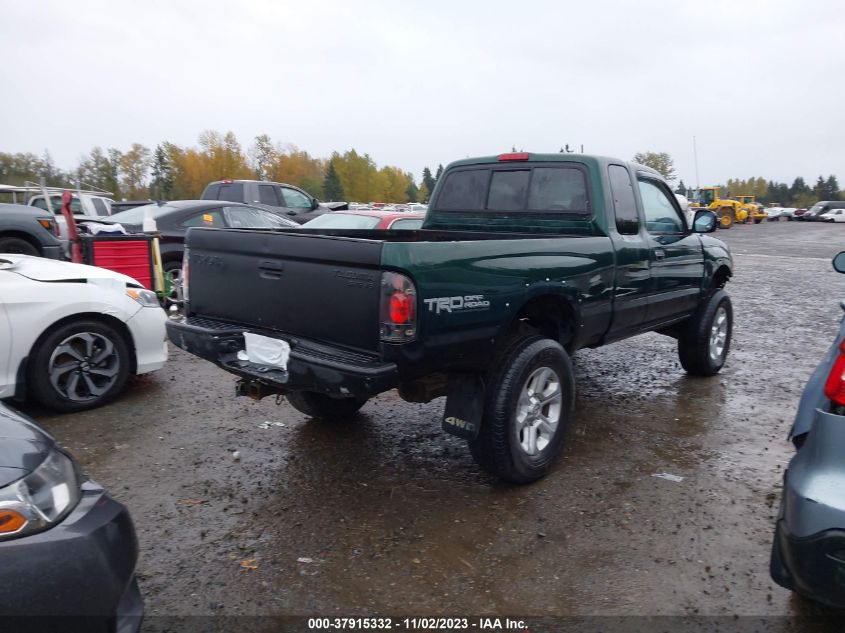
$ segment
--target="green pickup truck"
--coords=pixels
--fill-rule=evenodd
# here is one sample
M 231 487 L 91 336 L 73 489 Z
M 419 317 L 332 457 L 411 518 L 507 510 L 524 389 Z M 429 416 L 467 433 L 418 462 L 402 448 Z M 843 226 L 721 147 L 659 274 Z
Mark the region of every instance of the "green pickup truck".
M 317 418 L 351 418 L 372 395 L 396 388 L 404 400 L 423 403 L 446 395 L 443 430 L 465 438 L 479 466 L 507 481 L 525 483 L 543 476 L 561 452 L 576 396 L 570 356 L 580 348 L 595 347 L 653 330 L 677 339 L 681 365 L 690 374 L 709 377 L 721 369 L 728 353 L 732 326 L 732 303 L 723 288 L 732 274 L 732 258 L 724 243 L 706 234 L 716 229 L 715 214 L 699 210 L 690 228 L 671 190 L 655 170 L 618 160 L 588 155 L 513 153 L 452 162 L 437 183 L 423 229 L 411 231 L 332 230 L 229 230 L 193 228 L 188 231 L 184 268 L 184 318 L 168 323 L 170 341 L 238 376 L 237 394 L 258 398 L 282 393 L 297 410 Z

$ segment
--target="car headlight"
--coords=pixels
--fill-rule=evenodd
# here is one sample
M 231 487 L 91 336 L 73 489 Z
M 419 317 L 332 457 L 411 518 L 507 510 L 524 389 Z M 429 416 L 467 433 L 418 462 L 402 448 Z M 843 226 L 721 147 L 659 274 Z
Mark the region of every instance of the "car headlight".
M 145 307 L 160 307 L 158 297 L 155 292 L 146 289 L 130 288 L 126 288 L 126 295 Z
M 37 469 L 22 479 L 0 489 L 0 541 L 18 537 L 47 529 L 62 520 L 78 503 L 81 493 L 79 480 L 76 469 L 71 459 L 55 448 Z

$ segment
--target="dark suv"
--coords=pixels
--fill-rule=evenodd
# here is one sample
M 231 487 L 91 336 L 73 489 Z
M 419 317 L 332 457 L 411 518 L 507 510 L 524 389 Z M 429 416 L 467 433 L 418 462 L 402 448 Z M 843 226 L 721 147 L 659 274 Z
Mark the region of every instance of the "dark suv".
M 289 184 L 251 180 L 219 180 L 207 185 L 201 197 L 204 200 L 217 200 L 235 202 L 261 206 L 289 216 L 296 222 L 301 224 L 328 211 L 337 209 L 321 205 L 317 199 L 303 190 Z

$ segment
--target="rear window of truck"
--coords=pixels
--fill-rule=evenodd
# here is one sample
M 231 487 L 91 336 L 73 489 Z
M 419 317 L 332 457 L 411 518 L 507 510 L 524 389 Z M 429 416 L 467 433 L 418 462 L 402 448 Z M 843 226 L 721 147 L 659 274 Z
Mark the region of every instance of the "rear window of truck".
M 500 169 L 472 168 L 455 170 L 448 174 L 433 206 L 436 210 L 455 211 L 496 211 L 553 212 L 584 215 L 590 214 L 588 202 L 586 177 L 578 167 L 539 166 L 534 168 Z
M 233 183 L 231 184 L 221 184 L 217 199 L 220 200 L 235 202 L 244 202 L 243 183 Z

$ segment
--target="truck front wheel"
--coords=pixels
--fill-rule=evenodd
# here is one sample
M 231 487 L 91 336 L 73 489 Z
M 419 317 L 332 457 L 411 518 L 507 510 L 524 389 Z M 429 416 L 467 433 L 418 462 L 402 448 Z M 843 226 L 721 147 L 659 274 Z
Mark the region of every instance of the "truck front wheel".
M 550 339 L 529 335 L 512 340 L 493 365 L 486 381 L 484 412 L 478 436 L 469 442 L 470 451 L 480 467 L 506 481 L 519 484 L 531 482 L 546 474 L 563 449 L 566 429 L 573 415 L 575 390 L 572 366 L 568 355 L 558 343 Z
M 712 376 L 719 372 L 724 364 L 729 351 L 732 333 L 732 305 L 728 294 L 722 290 L 713 291 L 686 324 L 678 337 L 678 351 L 681 365 L 689 374 L 699 376 Z
M 286 394 L 287 400 L 295 409 L 308 416 L 329 420 L 339 420 L 351 417 L 367 402 L 367 398 L 335 398 L 322 394 L 311 392 L 294 392 Z

